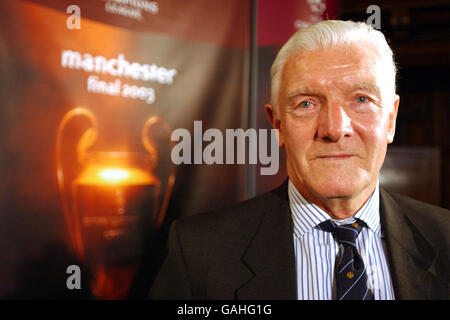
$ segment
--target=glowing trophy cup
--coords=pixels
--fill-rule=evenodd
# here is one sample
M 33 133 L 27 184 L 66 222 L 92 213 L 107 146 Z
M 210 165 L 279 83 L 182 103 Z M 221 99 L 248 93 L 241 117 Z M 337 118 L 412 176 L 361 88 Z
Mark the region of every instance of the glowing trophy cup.
M 96 141 L 98 134 L 96 117 L 90 110 L 78 107 L 67 112 L 60 123 L 57 131 L 56 152 L 57 177 L 62 205 L 71 240 L 76 253 L 83 262 L 92 269 L 94 278 L 91 284 L 92 293 L 99 299 L 116 299 L 125 298 L 132 282 L 138 262 L 143 253 L 144 239 L 147 233 L 157 230 L 163 222 L 175 179 L 175 168 L 172 164 L 164 196 L 161 202 L 161 180 L 153 173 L 159 161 L 155 143 L 149 137 L 149 130 L 157 124 L 161 125 L 170 137 L 171 131 L 167 124 L 159 117 L 151 117 L 145 122 L 142 132 L 142 143 L 148 153 L 128 152 L 105 152 L 88 150 Z M 77 158 L 83 169 L 68 185 L 65 180 L 62 152 L 64 130 L 69 122 L 76 117 L 86 117 L 92 126 L 84 132 L 77 144 Z

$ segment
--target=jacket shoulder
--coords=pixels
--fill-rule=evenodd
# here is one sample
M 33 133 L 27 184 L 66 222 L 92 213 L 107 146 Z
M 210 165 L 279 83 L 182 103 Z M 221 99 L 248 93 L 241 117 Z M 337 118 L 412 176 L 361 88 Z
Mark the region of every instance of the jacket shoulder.
M 208 234 L 219 235 L 225 233 L 229 235 L 241 231 L 244 233 L 249 232 L 256 227 L 262 215 L 267 208 L 274 205 L 277 199 L 277 195 L 274 191 L 270 191 L 253 198 L 218 209 L 206 212 L 196 214 L 177 220 L 178 231 L 182 233 L 188 232 L 190 234 L 194 234 L 198 233 L 204 235 Z
M 248 227 L 254 227 L 261 219 L 263 214 L 268 211 L 275 210 L 279 210 L 280 203 L 287 199 L 287 183 L 283 183 L 280 187 L 244 201 L 237 203 L 218 209 L 206 212 L 195 214 L 191 216 L 182 218 L 176 221 L 180 228 L 186 228 L 192 231 L 211 231 L 222 230 L 232 232 L 239 230 L 248 230 Z
M 413 216 L 417 218 L 424 219 L 428 221 L 446 225 L 448 228 L 450 221 L 450 210 L 434 205 L 417 200 L 406 196 L 395 193 L 389 193 L 396 202 L 400 205 L 402 209 L 406 210 L 406 214 L 409 216 Z
M 421 231 L 422 235 L 436 247 L 448 246 L 450 242 L 450 210 L 413 199 L 409 197 L 394 193 L 388 193 L 394 199 L 408 219 L 413 222 L 416 227 Z
M 276 205 L 276 196 L 270 192 L 254 198 L 223 208 L 182 218 L 173 222 L 169 236 L 169 249 L 168 256 L 155 282 L 153 293 L 153 297 L 174 297 L 170 291 L 174 288 L 181 292 L 187 292 L 183 296 L 202 300 L 207 297 L 233 299 L 235 290 L 251 276 L 248 269 L 243 266 L 241 259 L 261 224 L 267 208 L 271 211 Z

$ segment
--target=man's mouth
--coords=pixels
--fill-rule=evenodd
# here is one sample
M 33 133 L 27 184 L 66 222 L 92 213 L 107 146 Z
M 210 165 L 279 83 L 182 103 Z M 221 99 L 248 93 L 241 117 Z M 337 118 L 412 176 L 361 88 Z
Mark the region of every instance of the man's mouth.
M 327 155 L 322 155 L 317 157 L 317 158 L 322 159 L 331 159 L 329 160 L 338 159 L 336 160 L 342 159 L 346 159 L 356 156 L 353 154 L 325 154 Z

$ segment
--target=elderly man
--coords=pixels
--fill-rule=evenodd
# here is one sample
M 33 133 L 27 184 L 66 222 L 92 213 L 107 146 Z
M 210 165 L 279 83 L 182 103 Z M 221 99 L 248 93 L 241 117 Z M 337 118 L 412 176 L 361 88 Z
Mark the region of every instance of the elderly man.
M 387 145 L 393 141 L 399 98 L 395 91 L 396 70 L 392 53 L 382 33 L 365 24 L 348 21 L 324 21 L 297 32 L 280 50 L 272 67 L 272 102 L 265 107 L 269 119 L 275 129 L 279 129 L 279 145 L 286 149 L 288 181 L 277 189 L 234 206 L 211 213 L 201 214 L 173 223 L 169 239 L 169 254 L 152 288 L 151 297 L 157 299 L 378 299 L 449 299 L 449 211 L 386 192 L 378 183 L 379 172 L 385 157 Z

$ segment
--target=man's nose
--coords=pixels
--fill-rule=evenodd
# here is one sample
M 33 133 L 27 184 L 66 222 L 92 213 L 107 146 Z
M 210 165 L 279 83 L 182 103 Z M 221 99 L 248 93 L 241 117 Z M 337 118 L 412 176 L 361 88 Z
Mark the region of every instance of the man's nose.
M 317 135 L 319 139 L 329 142 L 338 142 L 344 137 L 353 135 L 353 129 L 351 119 L 348 115 L 344 109 L 341 104 L 336 103 L 332 104 L 330 103 L 320 110 L 319 118 L 319 122 Z

